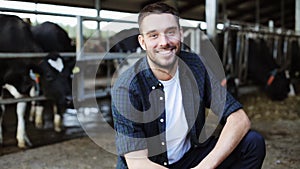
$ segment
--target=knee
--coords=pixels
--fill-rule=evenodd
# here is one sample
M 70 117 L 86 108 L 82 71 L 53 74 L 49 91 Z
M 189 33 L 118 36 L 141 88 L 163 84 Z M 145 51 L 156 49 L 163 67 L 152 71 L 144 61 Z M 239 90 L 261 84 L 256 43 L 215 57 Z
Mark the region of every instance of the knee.
M 249 141 L 259 147 L 264 148 L 265 146 L 265 141 L 263 137 L 260 133 L 259 133 L 255 131 L 251 130 L 246 134 L 245 139 L 247 141 Z
M 253 153 L 258 157 L 264 158 L 266 153 L 265 142 L 265 141 L 262 135 L 255 131 L 251 130 L 246 134 L 246 135 L 243 140 L 245 148 L 249 149 L 247 150 Z

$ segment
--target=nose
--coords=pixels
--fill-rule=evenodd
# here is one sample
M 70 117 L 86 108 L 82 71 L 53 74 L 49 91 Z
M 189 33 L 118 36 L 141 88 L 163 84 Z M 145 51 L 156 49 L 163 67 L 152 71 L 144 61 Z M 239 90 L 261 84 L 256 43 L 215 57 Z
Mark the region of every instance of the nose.
M 161 34 L 160 36 L 159 43 L 160 46 L 164 46 L 168 44 L 169 39 L 168 38 L 165 34 Z

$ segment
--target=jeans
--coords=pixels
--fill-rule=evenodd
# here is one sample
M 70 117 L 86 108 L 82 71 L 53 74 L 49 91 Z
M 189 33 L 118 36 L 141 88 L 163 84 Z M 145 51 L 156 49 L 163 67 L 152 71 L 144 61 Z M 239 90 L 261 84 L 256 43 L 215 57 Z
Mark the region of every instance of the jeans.
M 263 137 L 258 133 L 254 131 L 250 130 L 244 137 L 238 145 L 234 150 L 216 169 L 261 169 L 262 165 L 266 153 L 265 144 Z M 217 141 L 217 138 L 212 140 L 204 147 L 193 147 L 178 161 L 173 164 L 169 165 L 168 168 L 173 169 L 188 169 L 194 167 L 201 162 L 214 147 Z

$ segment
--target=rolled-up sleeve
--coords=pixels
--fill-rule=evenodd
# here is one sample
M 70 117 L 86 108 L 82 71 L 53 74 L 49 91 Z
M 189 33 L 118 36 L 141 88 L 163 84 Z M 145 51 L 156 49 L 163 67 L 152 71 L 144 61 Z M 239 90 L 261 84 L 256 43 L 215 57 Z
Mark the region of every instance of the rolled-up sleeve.
M 221 120 L 221 124 L 225 124 L 228 116 L 234 112 L 242 108 L 242 104 L 235 99 L 229 92 L 226 92 L 226 100 L 224 108 L 223 116 Z

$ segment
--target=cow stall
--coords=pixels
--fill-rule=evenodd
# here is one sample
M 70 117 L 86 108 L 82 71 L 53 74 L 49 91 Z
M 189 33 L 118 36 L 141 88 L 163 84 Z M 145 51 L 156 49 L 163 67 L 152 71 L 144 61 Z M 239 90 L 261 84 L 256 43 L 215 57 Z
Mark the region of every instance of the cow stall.
M 258 29 L 252 26 L 246 25 L 227 24 L 222 31 L 220 31 L 218 35 L 219 41 L 219 53 L 221 57 L 225 72 L 236 80 L 236 85 L 241 87 L 249 85 L 254 85 L 258 86 L 269 95 L 272 100 L 281 100 L 295 93 L 294 87 L 298 78 L 296 67 L 299 67 L 299 61 L 297 61 L 298 56 L 297 52 L 299 48 L 299 42 L 300 36 L 291 31 L 273 30 L 275 29 L 264 28 Z
M 85 47 L 80 47 L 77 53 L 69 50 L 59 51 L 54 51 L 61 55 L 63 60 L 68 60 L 71 64 L 70 66 L 74 67 L 75 61 L 77 64 L 73 70 L 66 71 L 69 73 L 73 72 L 75 76 L 74 81 L 74 88 L 85 84 L 83 90 L 92 88 L 92 91 L 85 92 L 79 98 L 76 91 L 74 91 L 73 100 L 74 98 L 74 105 L 83 105 L 88 107 L 77 107 L 80 112 L 98 113 L 101 111 L 105 113 L 110 111 L 110 104 L 109 99 L 105 99 L 105 98 L 109 97 L 111 79 L 113 70 L 109 69 L 114 67 L 113 62 L 113 60 L 123 60 L 127 55 L 123 53 L 118 53 L 107 55 L 105 51 L 79 51 Z M 11 126 L 9 131 L 13 131 L 11 129 L 17 130 L 16 125 L 17 126 L 16 122 L 10 123 L 8 119 L 16 119 L 18 116 L 18 125 L 22 119 L 22 129 L 28 128 L 30 133 L 39 133 L 40 136 L 45 137 L 46 134 L 54 135 L 50 132 L 43 132 L 46 128 L 46 130 L 55 128 L 56 127 L 46 121 L 41 124 L 36 123 L 35 126 L 39 126 L 43 131 L 39 132 L 28 122 L 28 118 L 24 111 L 30 111 L 28 110 L 23 110 L 21 115 L 16 116 L 12 113 L 7 114 L 7 112 L 19 111 L 14 108 L 9 108 L 17 104 L 24 104 L 29 103 L 46 102 L 50 98 L 44 95 L 38 96 L 33 96 L 29 97 L 29 93 L 24 95 L 25 96 L 12 98 L 0 98 L 0 105 L 5 105 L 6 109 L 6 113 L 5 117 L 2 121 L 4 122 L 4 131 L 6 134 L 6 126 Z M 55 138 L 61 140 L 84 135 L 83 130 L 78 120 L 78 112 L 69 109 L 65 111 L 63 120 L 64 124 L 63 129 L 56 128 L 62 134 L 56 134 Z M 1 64 L 3 60 L 12 59 L 17 61 L 26 60 L 41 60 L 47 56 L 49 54 L 40 52 L 51 52 L 51 49 L 47 50 L 44 49 L 33 53 L 29 51 L 22 51 L 26 53 L 15 53 L 15 50 L 7 51 L 3 50 L 1 54 Z M 31 134 L 28 135 L 24 134 L 25 140 L 21 144 L 17 143 L 22 148 L 41 145 L 49 140 L 41 140 Z M 42 39 L 38 44 L 45 43 L 44 47 L 50 47 L 59 44 L 47 39 Z M 91 76 L 94 73 L 99 73 L 102 79 L 96 80 L 98 84 L 95 84 L 89 80 L 90 76 L 95 81 L 95 77 Z M 51 81 L 59 75 L 51 75 L 49 70 L 46 70 L 45 79 Z M 83 104 L 89 101 L 90 98 L 96 98 L 97 102 L 95 107 Z M 8 144 L 16 144 L 16 142 L 11 139 L 7 140 L 5 135 L 3 140 L 1 136 L 1 143 Z M 24 72 L 24 77 L 33 78 L 33 82 L 36 79 L 35 74 L 31 74 Z M 57 68 L 62 70 L 61 62 L 56 62 L 49 63 L 59 67 Z M 82 81 L 76 81 L 78 76 L 79 75 L 84 75 L 86 79 Z M 82 38 L 82 32 L 78 31 L 79 37 L 77 39 L 79 45 Z M 38 63 L 43 69 L 47 67 L 42 61 L 38 61 Z M 45 23 L 47 29 L 41 29 L 44 31 L 52 27 L 49 23 Z M 43 117 L 49 120 L 56 121 L 54 117 Z M 43 33 L 49 36 L 54 37 L 50 32 Z M 96 96 L 93 92 L 95 86 L 97 87 Z M 100 63 L 106 67 L 104 71 L 101 68 Z M 111 120 L 111 116 L 108 120 L 101 121 L 101 123 L 105 123 L 105 121 Z M 95 20 L 103 20 L 100 18 L 92 18 Z M 60 110 L 58 106 L 53 110 Z M 69 82 L 64 82 L 67 87 Z M 43 110 L 49 113 L 50 110 Z M 70 53 L 65 53 L 65 51 L 70 51 Z M 63 77 L 68 77 L 68 75 L 63 75 Z M 3 113 L 1 108 L 1 118 Z M 13 35 L 15 34 L 7 33 L 9 35 Z M 93 69 L 94 72 L 88 72 Z M 31 120 L 35 121 L 36 117 Z M 103 73 L 105 77 L 103 81 Z M 105 100 L 97 100 L 102 98 Z M 133 57 L 139 57 L 138 55 Z M 100 106 L 100 111 L 98 109 Z
M 73 85 L 76 91 L 74 97 L 76 99 L 77 105 L 81 106 L 85 105 L 84 102 L 89 102 L 89 99 L 94 98 L 106 98 L 110 96 L 111 78 L 115 69 L 112 62 L 115 60 L 121 61 L 127 58 L 128 54 L 120 53 L 110 53 L 108 54 L 104 52 L 90 53 L 88 51 L 82 52 L 84 44 L 82 34 L 82 25 L 78 24 L 77 33 L 78 33 L 77 40 L 77 49 L 76 53 L 77 65 L 75 69 L 76 76 Z M 221 54 L 223 63 L 227 74 L 233 77 L 238 77 L 234 80 L 239 82 L 239 87 L 248 84 L 249 50 L 249 43 L 256 44 L 254 46 L 258 46 L 253 40 L 260 38 L 262 31 L 258 32 L 245 29 L 231 34 L 236 34 L 236 39 L 227 40 L 232 36 L 228 34 L 224 36 L 224 40 L 220 46 L 224 46 L 224 52 Z M 289 43 L 283 43 L 282 39 L 286 40 L 279 35 L 271 43 L 273 44 L 273 48 L 272 52 L 276 59 L 276 64 L 283 65 L 289 62 L 287 57 L 283 57 L 290 51 L 288 46 L 284 45 Z M 188 46 L 197 53 L 205 52 L 205 49 L 201 49 L 201 34 L 199 28 L 192 28 L 185 32 L 185 36 L 190 36 L 189 44 Z M 113 21 L 100 18 L 78 17 L 77 21 L 81 24 L 83 20 L 110 21 Z M 98 75 L 102 73 L 101 78 L 93 81 L 94 77 L 94 73 Z M 297 50 L 297 40 L 293 40 L 293 50 Z M 103 64 L 104 71 L 99 71 L 99 67 L 95 66 L 95 65 Z M 102 108 L 109 111 L 109 101 Z M 139 58 L 140 54 L 130 54 L 134 58 Z M 277 48 L 283 46 L 284 50 L 276 51 Z M 42 100 L 46 98 L 40 97 L 42 98 L 33 98 L 33 100 Z M 297 66 L 293 66 L 293 70 L 297 70 Z M 93 112 L 94 110 L 91 106 L 89 111 Z M 1 102 L 5 104 L 9 101 L 8 100 Z M 31 99 L 26 98 L 25 101 L 31 101 Z M 14 100 L 13 102 L 18 102 L 22 100 Z M 251 49 L 256 48 L 251 45 Z M 271 75 L 273 71 L 269 71 Z M 288 37 L 286 42 L 289 42 Z M 91 69 L 94 69 L 91 74 Z M 110 118 L 105 120 L 111 120 Z
M 0 14 L 1 25 L 0 32 L 2 38 L 0 40 L 1 63 L 0 80 L 1 90 L 0 92 L 1 96 L 0 105 L 1 103 L 0 116 L 1 128 L 0 143 L 6 144 L 3 135 L 2 128 L 7 129 L 2 123 L 11 122 L 15 124 L 12 128 L 16 129 L 16 137 L 18 148 L 24 148 L 32 146 L 31 140 L 26 131 L 28 120 L 33 122 L 36 128 L 44 128 L 43 115 L 42 115 L 46 102 L 50 104 L 49 111 L 53 116 L 52 121 L 55 123 L 51 126 L 58 132 L 62 132 L 62 116 L 68 107 L 72 99 L 71 94 L 71 83 L 72 61 L 62 57 L 58 52 L 68 52 L 71 47 L 71 42 L 67 34 L 56 24 L 48 22 L 46 27 L 49 29 L 44 28 L 42 32 L 39 28 L 34 30 L 31 28 L 37 28 L 30 25 L 17 16 L 11 15 Z M 16 118 L 11 118 L 13 113 L 10 112 L 16 112 Z M 38 41 L 40 37 L 44 38 L 47 37 L 44 41 Z M 68 41 L 62 41 L 58 38 L 64 38 Z M 29 118 L 26 114 L 30 111 Z M 49 50 L 45 48 L 54 47 Z M 46 45 L 41 45 L 44 43 L 49 43 Z

